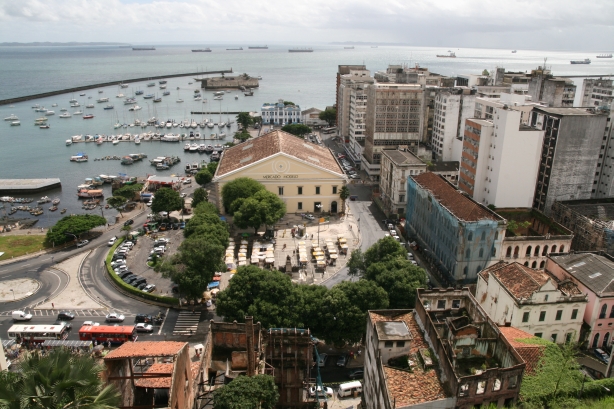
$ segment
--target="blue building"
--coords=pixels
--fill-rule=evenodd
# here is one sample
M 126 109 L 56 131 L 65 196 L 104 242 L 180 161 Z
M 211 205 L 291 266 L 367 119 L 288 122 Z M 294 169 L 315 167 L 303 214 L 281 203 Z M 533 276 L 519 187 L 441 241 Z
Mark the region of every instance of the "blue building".
M 284 126 L 284 125 L 301 122 L 301 111 L 299 105 L 285 104 L 283 99 L 279 99 L 277 103 L 264 103 L 261 109 L 262 123 L 265 124 L 271 124 Z
M 486 207 L 476 202 L 458 190 L 442 177 L 430 172 L 408 177 L 407 194 L 406 221 L 405 230 L 409 240 L 415 240 L 422 249 L 423 253 L 439 270 L 442 276 L 453 283 L 471 283 L 476 281 L 478 272 L 498 260 L 507 223 L 504 219 Z

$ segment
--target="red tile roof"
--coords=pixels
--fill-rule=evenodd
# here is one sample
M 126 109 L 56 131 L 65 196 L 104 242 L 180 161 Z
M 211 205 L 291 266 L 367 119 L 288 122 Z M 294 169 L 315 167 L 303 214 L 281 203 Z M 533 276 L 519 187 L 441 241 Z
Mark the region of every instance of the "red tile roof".
M 536 270 L 515 262 L 512 263 L 500 262 L 485 269 L 481 274 L 487 281 L 489 275 L 495 276 L 508 291 L 517 299 L 523 299 L 530 298 L 534 292 L 538 291 L 551 277 L 543 271 Z
M 403 407 L 447 398 L 446 394 L 435 370 L 423 371 L 420 366 L 415 366 L 412 372 L 401 370 L 386 366 L 384 366 L 384 371 L 386 379 L 386 384 L 391 401 L 395 402 L 397 407 Z M 410 354 L 415 356 L 420 349 L 429 347 L 423 336 L 422 332 L 414 317 L 413 313 L 408 313 L 393 317 L 378 314 L 375 312 L 369 312 L 371 323 L 386 321 L 396 321 L 405 322 L 410 332 L 413 339 L 410 343 Z
M 136 357 L 153 357 L 172 356 L 178 354 L 183 347 L 188 344 L 185 342 L 161 341 L 146 341 L 142 342 L 127 342 L 122 345 L 105 356 L 104 360 L 121 359 Z
M 344 175 L 343 171 L 329 149 L 315 144 L 306 142 L 302 139 L 283 131 L 275 130 L 259 137 L 251 139 L 246 142 L 233 147 L 224 152 L 218 166 L 216 173 L 216 178 L 279 153 L 284 153 L 305 162 L 339 174 Z
M 536 338 L 535 336 L 517 328 L 513 327 L 499 327 L 499 329 L 508 342 L 519 354 L 526 363 L 526 374 L 533 374 L 535 371 L 543 354 L 545 347 L 544 345 L 538 345 L 521 342 L 517 340 Z
M 174 370 L 174 363 L 155 363 L 149 367 L 145 373 L 146 374 L 167 374 L 170 376 L 160 377 L 150 377 L 137 379 L 135 382 L 135 386 L 139 387 L 148 388 L 170 388 L 172 381 L 172 374 Z
M 503 221 L 504 219 L 489 210 L 462 193 L 438 175 L 430 172 L 426 172 L 416 176 L 411 176 L 421 187 L 431 192 L 434 198 L 440 202 L 440 204 L 446 208 L 459 219 L 465 221 L 473 221 L 486 220 Z

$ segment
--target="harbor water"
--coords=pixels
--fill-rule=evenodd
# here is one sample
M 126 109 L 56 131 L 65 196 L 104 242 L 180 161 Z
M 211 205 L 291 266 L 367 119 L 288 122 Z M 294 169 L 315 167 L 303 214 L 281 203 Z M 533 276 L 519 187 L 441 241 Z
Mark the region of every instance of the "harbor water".
M 75 94 L 65 94 L 0 106 L 0 116 L 2 120 L 14 113 L 21 121 L 21 126 L 10 126 L 10 121 L 0 122 L 0 179 L 59 177 L 63 188 L 23 197 L 57 197 L 61 199 L 59 209 L 66 208 L 68 213 L 85 213 L 77 196 L 77 186 L 90 176 L 126 174 L 132 176 L 163 175 L 183 175 L 185 164 L 209 160 L 209 155 L 183 151 L 185 142 L 142 141 L 140 145 L 129 142 L 95 144 L 81 143 L 66 146 L 65 141 L 75 135 L 98 135 L 139 134 L 144 132 L 175 133 L 199 132 L 206 137 L 213 133 L 225 132 L 228 136 L 220 141 L 197 140 L 192 142 L 215 145 L 231 141 L 237 124 L 230 128 L 162 129 L 133 127 L 114 129 L 115 123 L 130 124 L 137 119 L 144 121 L 154 116 L 162 121 L 207 120 L 214 122 L 236 121 L 235 115 L 226 115 L 219 112 L 259 111 L 262 104 L 282 99 L 296 103 L 304 110 L 311 107 L 323 108 L 335 104 L 335 83 L 338 64 L 365 64 L 371 72 L 384 69 L 390 64 L 420 65 L 442 75 L 480 74 L 484 69 L 503 67 L 510 71 L 529 71 L 544 63 L 544 57 L 555 75 L 605 75 L 614 71 L 614 61 L 610 59 L 595 59 L 596 53 L 560 51 L 542 51 L 475 49 L 453 49 L 457 58 L 437 58 L 436 54 L 447 54 L 446 48 L 356 46 L 352 49 L 329 45 L 314 47 L 314 53 L 288 53 L 289 46 L 274 46 L 261 50 L 225 51 L 226 46 L 156 46 L 156 51 L 139 51 L 113 46 L 91 47 L 0 47 L 0 99 L 4 99 L 105 82 L 198 71 L 233 69 L 235 74 L 245 73 L 263 78 L 252 96 L 245 96 L 239 90 L 231 90 L 220 100 L 214 100 L 212 91 L 201 91 L 203 101 L 194 101 L 194 92 L 201 85 L 191 77 L 169 78 L 163 91 L 158 80 L 153 88 L 146 86 L 150 81 L 128 84 L 127 88 L 117 87 L 94 88 Z M 148 161 L 154 157 L 179 155 L 181 162 L 168 170 L 156 170 Z M 122 165 L 119 160 L 93 160 L 109 156 L 121 157 L 132 153 L 145 153 L 149 158 L 131 165 Z M 55 115 L 47 117 L 50 129 L 41 129 L 33 124 L 35 119 L 46 115 L 31 108 L 37 104 L 54 111 Z M 39 217 L 38 227 L 53 225 L 63 214 L 47 211 L 49 205 L 44 205 L 44 214 Z M 141 110 L 129 112 L 130 105 L 124 105 L 124 99 L 133 95 L 137 90 L 145 93 L 135 97 Z M 91 119 L 84 119 L 80 115 L 59 119 L 63 107 L 71 114 L 78 110 L 95 116 Z M 83 151 L 90 157 L 88 162 L 69 162 L 70 156 Z M 591 65 L 570 65 L 569 60 L 592 59 Z M 162 97 L 161 103 L 142 98 L 148 93 Z M 192 53 L 191 49 L 211 47 L 211 53 Z M 576 77 L 577 99 L 581 93 L 582 79 Z M 105 209 L 104 216 L 113 220 L 114 211 Z M 110 196 L 110 185 L 104 185 L 105 198 Z M 208 111 L 214 114 L 192 115 L 193 111 Z M 24 212 L 17 212 L 13 217 L 32 217 Z M 69 101 L 75 98 L 80 107 L 70 107 Z M 96 103 L 101 97 L 109 97 L 109 102 Z M 114 105 L 114 109 L 102 109 L 108 104 Z M 167 96 L 161 96 L 165 90 L 171 93 Z M 95 108 L 86 108 L 86 104 L 93 104 Z M 92 212 L 101 214 L 100 207 Z M 116 98 L 121 93 L 126 97 Z

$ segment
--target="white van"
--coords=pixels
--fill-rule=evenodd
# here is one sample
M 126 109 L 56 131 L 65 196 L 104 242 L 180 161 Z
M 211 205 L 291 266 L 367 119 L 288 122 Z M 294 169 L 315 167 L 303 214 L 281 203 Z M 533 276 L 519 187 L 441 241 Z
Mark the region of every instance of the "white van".
M 338 392 L 338 396 L 341 398 L 343 397 L 354 396 L 354 393 L 361 393 L 362 391 L 362 385 L 360 381 L 354 381 L 350 382 L 344 383 L 339 386 Z
M 12 319 L 15 321 L 28 321 L 32 319 L 32 314 L 28 314 L 22 311 L 13 311 L 12 314 Z

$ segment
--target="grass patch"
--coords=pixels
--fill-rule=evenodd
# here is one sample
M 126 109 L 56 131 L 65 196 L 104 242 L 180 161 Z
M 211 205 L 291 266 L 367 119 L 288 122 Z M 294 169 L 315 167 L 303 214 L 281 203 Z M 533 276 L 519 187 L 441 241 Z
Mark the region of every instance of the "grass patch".
M 16 235 L 14 236 L 6 236 L 0 237 L 0 252 L 6 252 L 0 258 L 0 260 L 4 260 L 35 252 L 45 248 L 44 242 L 46 237 L 45 235 Z

